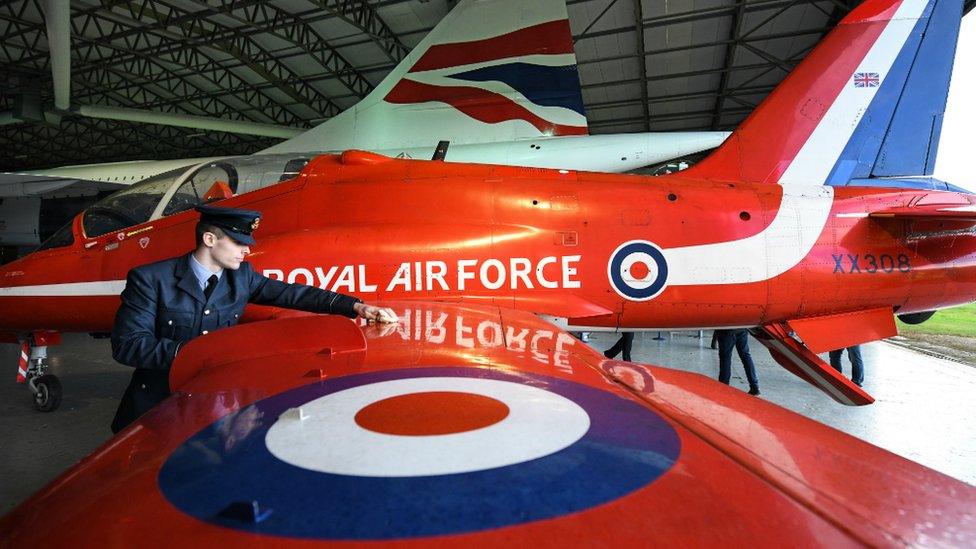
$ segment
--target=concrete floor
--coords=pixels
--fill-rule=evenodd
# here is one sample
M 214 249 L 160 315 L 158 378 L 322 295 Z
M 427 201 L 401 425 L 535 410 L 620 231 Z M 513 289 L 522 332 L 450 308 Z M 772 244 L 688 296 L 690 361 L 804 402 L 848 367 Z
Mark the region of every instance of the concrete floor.
M 865 387 L 878 401 L 870 406 L 858 408 L 841 406 L 776 365 L 761 344 L 751 341 L 763 398 L 976 486 L 976 367 L 939 359 L 886 343 L 875 343 L 862 347 L 866 366 Z M 108 340 L 92 340 L 88 336 L 73 334 L 64 336 L 64 344 L 50 349 L 50 372 L 60 376 L 65 392 L 60 410 L 47 414 L 34 411 L 28 389 L 13 382 L 19 349 L 12 345 L 0 345 L 0 364 L 8 368 L 9 379 L 0 382 L 0 515 L 4 514 L 108 439 L 111 434 L 108 427 L 131 370 L 112 362 Z M 717 375 L 717 352 L 709 348 L 710 334 L 702 341 L 689 332 L 664 333 L 666 340 L 656 341 L 654 332 L 636 335 L 633 360 L 696 372 L 712 377 Z M 589 343 L 597 349 L 606 349 L 617 339 L 615 334 L 592 334 Z M 748 388 L 738 358 L 734 356 L 732 385 L 744 390 Z

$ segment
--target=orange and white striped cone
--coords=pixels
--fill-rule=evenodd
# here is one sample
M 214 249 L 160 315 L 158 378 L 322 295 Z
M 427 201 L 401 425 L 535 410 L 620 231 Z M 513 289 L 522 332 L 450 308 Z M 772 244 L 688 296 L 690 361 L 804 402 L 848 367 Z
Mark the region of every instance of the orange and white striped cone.
M 28 366 L 30 349 L 30 345 L 28 341 L 23 341 L 22 344 L 18 368 L 18 372 L 16 382 L 18 383 L 22 383 L 26 382 L 26 377 L 28 370 Z

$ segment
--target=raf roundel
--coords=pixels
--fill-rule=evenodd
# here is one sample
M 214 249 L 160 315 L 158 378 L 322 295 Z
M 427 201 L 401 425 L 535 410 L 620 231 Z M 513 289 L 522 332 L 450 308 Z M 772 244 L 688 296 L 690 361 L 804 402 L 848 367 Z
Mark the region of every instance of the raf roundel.
M 670 470 L 680 454 L 680 438 L 668 422 L 649 408 L 615 393 L 557 378 L 471 368 L 443 367 L 369 373 L 342 377 L 293 389 L 246 406 L 216 421 L 180 445 L 166 460 L 157 478 L 161 492 L 179 511 L 215 525 L 267 535 L 322 540 L 388 540 L 476 532 L 567 516 L 605 505 L 643 488 Z M 225 512 L 243 504 L 260 506 L 260 520 L 242 521 Z
M 589 418 L 585 411 L 569 399 L 538 388 L 500 380 L 450 377 L 426 377 L 393 380 L 351 388 L 316 399 L 302 406 L 302 413 L 324 421 L 277 421 L 266 435 L 266 447 L 278 459 L 302 468 L 327 473 L 368 477 L 415 477 L 464 473 L 517 464 L 552 454 L 578 441 L 589 429 Z M 343 441 L 339 444 L 302 444 L 306 440 Z
M 611 285 L 618 294 L 631 301 L 644 301 L 652 299 L 661 293 L 666 287 L 668 275 L 668 266 L 662 250 L 654 243 L 643 240 L 632 240 L 622 244 L 613 251 L 608 262 L 608 278 Z

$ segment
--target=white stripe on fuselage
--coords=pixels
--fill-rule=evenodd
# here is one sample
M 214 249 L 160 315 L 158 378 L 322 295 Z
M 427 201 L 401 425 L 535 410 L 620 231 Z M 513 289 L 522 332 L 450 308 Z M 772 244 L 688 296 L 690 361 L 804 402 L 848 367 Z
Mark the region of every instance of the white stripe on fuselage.
M 857 68 L 854 74 L 861 72 L 879 73 L 880 82 L 877 87 L 855 88 L 850 77 L 845 83 L 839 95 L 831 105 L 798 153 L 780 178 L 780 184 L 785 186 L 796 185 L 820 185 L 825 183 L 836 162 L 883 84 L 901 50 L 930 0 L 905 0 L 901 5 Z
M 668 285 L 690 285 L 747 283 L 767 280 L 788 271 L 804 259 L 821 235 L 833 203 L 833 188 L 828 186 L 804 186 L 800 187 L 783 187 L 783 197 L 775 218 L 765 230 L 749 237 L 738 240 L 666 249 L 662 250 L 668 265 Z
M 804 259 L 822 234 L 833 203 L 833 187 L 823 185 L 879 88 L 855 88 L 849 78 L 839 95 L 780 178 L 783 196 L 779 210 L 770 225 L 760 233 L 740 240 L 667 249 L 663 249 L 669 267 L 668 285 L 728 284 L 747 283 L 768 280 L 791 269 Z M 854 72 L 878 72 L 882 84 L 929 0 L 905 0 Z M 862 217 L 867 214 L 855 213 L 838 216 Z
M 10 287 L 0 288 L 0 297 L 54 297 L 77 296 L 119 296 L 125 287 L 126 280 L 111 280 L 109 281 L 102 281 L 56 284 Z

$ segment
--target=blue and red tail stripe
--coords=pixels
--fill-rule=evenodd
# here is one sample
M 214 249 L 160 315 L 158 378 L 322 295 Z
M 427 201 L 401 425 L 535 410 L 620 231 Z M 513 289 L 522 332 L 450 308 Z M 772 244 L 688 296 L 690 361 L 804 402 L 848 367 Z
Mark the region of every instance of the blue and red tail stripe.
M 426 102 L 441 102 L 480 122 L 493 124 L 515 120 L 527 121 L 542 134 L 552 136 L 587 135 L 587 129 L 577 67 L 572 59 L 573 47 L 568 19 L 561 19 L 528 27 L 487 39 L 432 45 L 384 97 L 385 102 L 397 104 L 414 104 Z M 434 83 L 421 81 L 424 77 L 410 75 L 440 71 L 441 81 Z M 555 108 L 571 115 L 557 120 L 548 119 L 546 110 Z M 488 88 L 491 82 L 499 82 L 510 88 L 511 94 Z M 551 56 L 549 62 L 533 62 L 529 56 Z M 566 123 L 574 118 L 580 120 L 580 124 Z M 444 70 L 458 67 L 456 74 Z
M 531 26 L 494 37 L 480 40 L 432 45 L 408 72 L 419 72 L 523 56 L 541 54 L 570 54 L 574 53 L 568 18 Z
M 448 104 L 470 117 L 485 123 L 491 124 L 512 120 L 523 120 L 531 124 L 545 135 L 587 135 L 587 127 L 557 124 L 542 118 L 510 99 L 500 94 L 479 88 L 466 86 L 437 86 L 402 78 L 384 99 L 389 103 L 410 104 L 431 101 L 436 101 Z
M 566 108 L 585 116 L 584 107 L 579 89 L 579 78 L 576 65 L 548 66 L 519 62 L 514 62 L 484 67 L 451 75 L 452 78 L 476 82 L 500 81 L 506 84 L 536 105 Z

